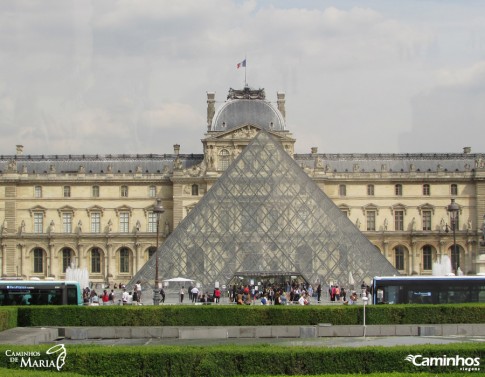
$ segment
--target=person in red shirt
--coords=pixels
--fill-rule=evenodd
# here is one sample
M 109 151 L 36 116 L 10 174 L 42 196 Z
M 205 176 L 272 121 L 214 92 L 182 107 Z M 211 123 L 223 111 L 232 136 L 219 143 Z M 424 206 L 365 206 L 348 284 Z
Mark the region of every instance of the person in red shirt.
M 103 294 L 101 298 L 102 298 L 103 305 L 108 305 L 109 299 L 109 295 L 106 289 L 105 291 L 104 289 Z

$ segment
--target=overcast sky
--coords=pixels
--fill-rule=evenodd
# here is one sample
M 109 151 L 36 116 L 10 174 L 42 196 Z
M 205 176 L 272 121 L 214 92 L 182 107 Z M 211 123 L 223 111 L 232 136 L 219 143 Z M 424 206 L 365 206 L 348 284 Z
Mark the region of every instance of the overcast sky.
M 245 71 L 235 65 L 247 57 L 247 83 L 254 88 L 265 88 L 267 100 L 276 101 L 276 91 L 286 92 L 287 127 L 297 140 L 296 152 L 307 154 L 314 145 L 323 153 L 368 153 L 461 152 L 463 147 L 470 146 L 473 152 L 485 152 L 485 1 L 473 0 L 339 1 L 252 1 L 214 0 L 166 1 L 162 0 L 38 1 L 2 0 L 0 4 L 0 154 L 15 154 L 15 144 L 24 144 L 24 154 L 173 153 L 173 144 L 180 143 L 182 153 L 202 153 L 201 139 L 206 131 L 206 92 L 216 92 L 217 107 L 226 99 L 228 88 L 243 88 Z

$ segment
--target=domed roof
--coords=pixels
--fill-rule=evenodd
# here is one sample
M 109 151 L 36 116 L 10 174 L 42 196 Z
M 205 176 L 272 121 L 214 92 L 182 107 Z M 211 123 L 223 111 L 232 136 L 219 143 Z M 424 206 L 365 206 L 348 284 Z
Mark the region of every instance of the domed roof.
M 249 124 L 254 125 L 269 131 L 281 131 L 285 130 L 285 123 L 284 118 L 280 112 L 267 101 L 259 99 L 231 99 L 226 102 L 219 108 L 212 121 L 211 131 L 225 131 Z

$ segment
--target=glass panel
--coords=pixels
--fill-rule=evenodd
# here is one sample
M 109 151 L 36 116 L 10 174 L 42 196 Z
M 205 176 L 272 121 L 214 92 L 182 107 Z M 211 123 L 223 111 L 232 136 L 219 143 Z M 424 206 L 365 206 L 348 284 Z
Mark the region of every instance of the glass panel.
M 62 214 L 63 228 L 63 232 L 66 233 L 71 233 L 72 231 L 72 214 L 70 213 L 64 213 Z
M 44 214 L 42 213 L 34 213 L 34 233 L 43 233 L 43 220 Z
M 432 215 L 431 211 L 423 211 L 423 230 L 431 230 L 431 219 Z
M 395 224 L 395 230 L 398 231 L 403 231 L 404 229 L 404 212 L 402 211 L 396 211 L 394 212 Z
M 100 213 L 91 213 L 91 232 L 94 233 L 100 233 Z
M 356 227 L 351 221 L 299 166 L 277 140 L 261 131 L 232 163 L 224 173 L 181 222 L 159 249 L 159 276 L 160 280 L 178 277 L 192 278 L 205 287 L 214 286 L 215 282 L 228 285 L 233 278 L 238 279 L 243 276 L 263 276 L 267 274 L 290 277 L 299 276 L 313 284 L 319 280 L 323 285 L 333 280 L 346 285 L 351 271 L 355 281 L 370 281 L 376 275 L 393 275 L 398 273 L 387 260 Z M 132 279 L 129 286 L 138 280 L 154 282 L 155 258 L 151 258 Z
M 366 216 L 367 214 L 367 231 L 374 231 L 376 230 L 375 226 L 376 222 L 376 212 L 374 211 L 367 211 Z
M 123 212 L 119 214 L 119 232 L 124 233 L 130 232 L 129 231 L 129 213 L 125 212 Z
M 151 213 L 148 213 L 148 232 L 156 232 L 157 230 L 157 214 L 153 212 L 149 212 Z

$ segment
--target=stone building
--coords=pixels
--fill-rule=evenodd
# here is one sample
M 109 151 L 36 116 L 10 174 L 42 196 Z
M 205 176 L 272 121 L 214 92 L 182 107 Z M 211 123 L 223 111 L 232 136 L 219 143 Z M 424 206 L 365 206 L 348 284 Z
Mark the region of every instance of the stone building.
M 173 153 L 141 155 L 31 155 L 18 145 L 16 154 L 0 156 L 0 264 L 2 277 L 45 278 L 64 278 L 67 266 L 86 267 L 93 282 L 128 282 L 142 268 L 156 250 L 157 217 L 153 210 L 158 198 L 165 209 L 159 221 L 160 243 L 163 243 L 260 131 L 265 130 L 280 142 L 282 147 L 306 174 L 401 274 L 430 274 L 433 262 L 445 254 L 450 257 L 454 270 L 458 268 L 466 274 L 485 272 L 482 242 L 482 225 L 485 212 L 485 156 L 465 148 L 462 153 L 436 154 L 320 154 L 315 146 L 308 154 L 294 154 L 295 139 L 286 126 L 285 94 L 277 92 L 276 107 L 267 100 L 264 90 L 254 90 L 247 87 L 242 90 L 230 90 L 226 102 L 216 109 L 214 93 L 207 93 L 207 122 L 202 155 L 180 153 L 181 145 L 174 145 Z M 459 208 L 454 223 L 447 209 L 453 197 Z

